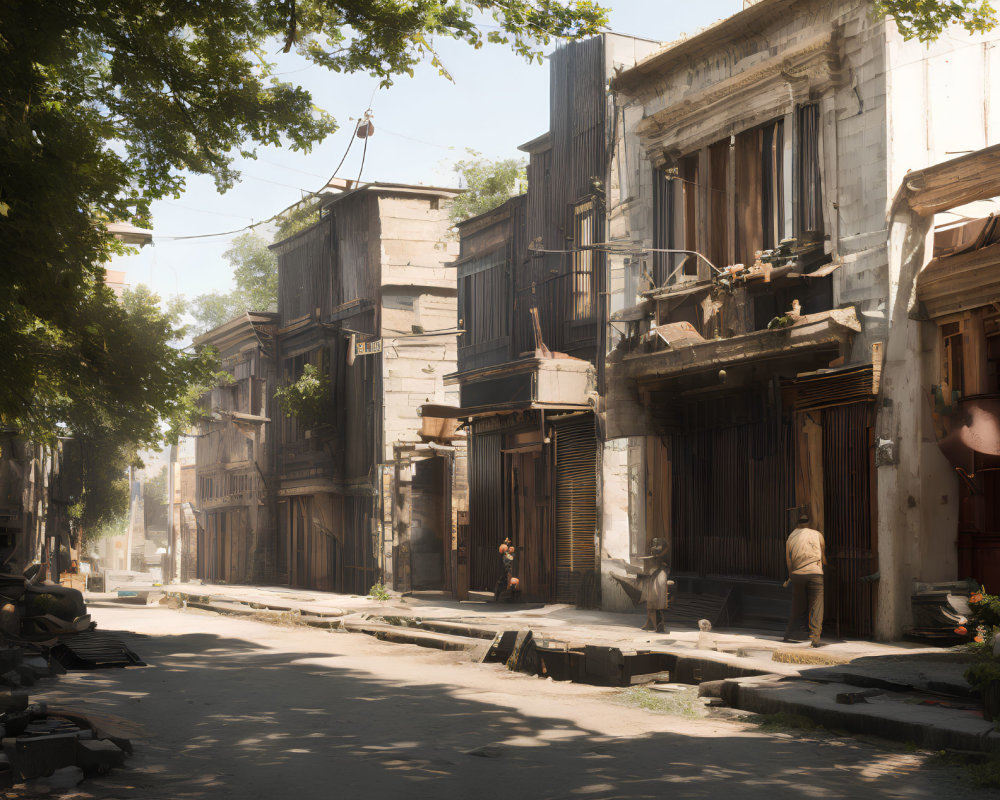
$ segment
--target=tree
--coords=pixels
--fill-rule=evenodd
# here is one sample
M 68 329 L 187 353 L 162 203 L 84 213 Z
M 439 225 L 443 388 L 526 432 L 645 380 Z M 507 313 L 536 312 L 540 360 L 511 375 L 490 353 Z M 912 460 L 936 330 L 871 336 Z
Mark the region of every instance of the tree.
M 312 428 L 323 423 L 329 416 L 332 393 L 332 388 L 329 375 L 316 365 L 306 363 L 303 373 L 295 382 L 277 389 L 275 395 L 281 403 L 286 416 L 297 418 L 304 428 Z
M 147 295 L 137 294 L 120 306 L 105 285 L 103 263 L 126 248 L 109 233 L 104 223 L 123 220 L 148 227 L 152 201 L 181 193 L 187 174 L 211 174 L 222 191 L 238 180 L 233 158 L 252 155 L 259 144 L 306 150 L 337 128 L 333 117 L 315 108 L 306 89 L 280 79 L 265 52 L 296 50 L 313 63 L 335 71 L 371 73 L 387 85 L 426 57 L 444 71 L 434 51 L 433 37 L 452 37 L 478 48 L 486 41 L 506 43 L 526 58 L 541 58 L 539 47 L 554 38 L 577 38 L 598 31 L 607 14 L 588 0 L 273 0 L 4 0 L 0 14 L 0 248 L 4 261 L 0 282 L 0 423 L 42 440 L 68 433 L 96 442 L 109 434 L 120 452 L 147 444 L 160 437 L 162 417 L 175 435 L 189 407 L 187 388 L 207 372 L 204 357 L 171 349 L 176 330 Z M 480 25 L 484 15 L 493 15 L 488 27 Z
M 231 292 L 212 292 L 198 296 L 191 303 L 190 311 L 196 322 L 196 333 L 204 333 L 248 311 L 277 311 L 278 291 L 277 258 L 269 248 L 271 242 L 255 230 L 235 237 L 229 248 L 223 254 L 233 268 L 235 287 Z M 276 218 L 273 243 L 290 237 L 318 220 L 319 200 L 307 199 L 296 204 Z
M 457 162 L 452 169 L 461 176 L 465 191 L 453 200 L 450 209 L 450 217 L 455 223 L 483 213 L 499 206 L 518 193 L 520 187 L 526 183 L 526 163 L 521 159 L 490 160 L 473 150 L 468 150 L 469 158 Z
M 223 254 L 233 268 L 235 288 L 227 293 L 214 292 L 197 296 L 191 304 L 191 312 L 197 323 L 197 332 L 204 332 L 221 325 L 240 314 L 250 311 L 273 311 L 277 309 L 278 282 L 277 259 L 269 247 L 270 241 L 256 232 L 249 232 L 236 237 L 229 248 Z
M 901 34 L 908 40 L 915 38 L 923 42 L 934 41 L 951 24 L 959 24 L 970 33 L 982 33 L 996 27 L 999 22 L 996 11 L 988 0 L 875 0 L 875 13 L 881 16 L 893 18 Z

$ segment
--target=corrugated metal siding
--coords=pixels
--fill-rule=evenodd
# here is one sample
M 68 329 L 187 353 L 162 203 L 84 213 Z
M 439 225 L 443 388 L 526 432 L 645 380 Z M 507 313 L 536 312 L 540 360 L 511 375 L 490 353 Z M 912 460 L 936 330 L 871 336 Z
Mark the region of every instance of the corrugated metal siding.
M 471 427 L 468 448 L 469 517 L 470 528 L 469 551 L 470 589 L 491 592 L 502 571 L 497 549 L 506 534 L 504 528 L 504 499 L 501 450 L 503 435 L 502 430 L 482 430 L 483 426 L 475 422 Z
M 823 410 L 824 536 L 828 563 L 826 571 L 826 618 L 836 626 L 836 633 L 867 637 L 873 634 L 874 583 L 859 580 L 877 571 L 876 547 L 871 515 L 872 467 L 872 403 L 856 402 Z
M 794 440 L 790 422 L 769 415 L 725 425 L 698 426 L 696 413 L 687 419 L 686 429 L 671 436 L 673 565 L 677 571 L 706 575 L 753 577 L 781 580 L 785 574 L 784 544 L 788 531 L 788 511 L 795 504 L 794 467 Z
M 597 443 L 594 418 L 590 413 L 586 415 L 552 423 L 555 435 L 556 511 L 556 601 L 591 607 L 599 603 L 599 582 L 597 578 L 597 540 L 598 522 L 597 489 Z

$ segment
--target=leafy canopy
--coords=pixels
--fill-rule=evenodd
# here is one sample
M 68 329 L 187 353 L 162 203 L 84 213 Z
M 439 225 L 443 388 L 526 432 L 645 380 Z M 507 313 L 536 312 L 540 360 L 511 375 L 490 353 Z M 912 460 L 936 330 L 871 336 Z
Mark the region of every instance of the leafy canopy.
M 315 107 L 306 89 L 282 79 L 270 54 L 295 49 L 309 61 L 335 71 L 369 73 L 387 84 L 426 57 L 444 71 L 433 50 L 435 37 L 452 37 L 478 48 L 486 41 L 505 43 L 527 58 L 540 58 L 540 47 L 554 38 L 577 38 L 598 31 L 607 14 L 589 0 L 162 0 L 4 0 L 0 6 L 0 254 L 0 424 L 41 440 L 67 434 L 83 438 L 117 469 L 129 453 L 160 440 L 162 419 L 175 436 L 191 409 L 189 389 L 211 372 L 208 357 L 174 349 L 177 326 L 148 293 L 138 291 L 120 305 L 104 284 L 103 263 L 127 248 L 109 234 L 104 223 L 124 220 L 148 228 L 152 201 L 181 194 L 186 175 L 212 175 L 221 191 L 239 179 L 233 159 L 252 156 L 260 144 L 307 150 L 336 129 L 334 118 Z
M 201 333 L 216 327 L 247 311 L 273 311 L 277 309 L 278 278 L 277 259 L 269 248 L 270 242 L 258 233 L 248 232 L 235 238 L 229 248 L 223 254 L 233 268 L 235 287 L 231 292 L 214 292 L 197 296 L 191 304 L 191 312 L 196 321 L 196 332 Z
M 491 210 L 501 205 L 519 192 L 521 186 L 526 184 L 526 162 L 520 159 L 489 160 L 476 151 L 468 150 L 469 158 L 456 162 L 452 169 L 460 176 L 464 192 L 453 200 L 450 207 L 450 217 L 455 223 Z
M 213 292 L 197 296 L 191 303 L 190 311 L 196 322 L 194 333 L 204 333 L 248 311 L 277 311 L 278 279 L 277 258 L 269 248 L 271 241 L 255 230 L 237 236 L 223 254 L 233 269 L 235 288 L 229 292 Z M 318 218 L 319 201 L 307 199 L 295 205 L 276 219 L 276 230 L 272 242 L 278 242 L 313 224 Z
M 916 38 L 924 43 L 938 38 L 949 25 L 957 23 L 970 33 L 982 33 L 996 27 L 998 23 L 996 10 L 988 0 L 875 0 L 875 14 L 893 18 L 901 34 L 908 40 Z
M 296 381 L 277 389 L 275 393 L 281 403 L 285 416 L 297 418 L 305 428 L 312 428 L 323 423 L 329 418 L 332 399 L 332 385 L 328 375 L 314 364 L 306 364 L 302 374 Z

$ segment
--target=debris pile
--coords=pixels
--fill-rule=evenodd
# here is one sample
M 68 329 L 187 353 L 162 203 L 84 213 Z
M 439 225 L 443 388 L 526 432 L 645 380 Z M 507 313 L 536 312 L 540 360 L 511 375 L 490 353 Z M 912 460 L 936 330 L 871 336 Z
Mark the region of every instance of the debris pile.
M 28 790 L 41 792 L 71 788 L 88 775 L 103 774 L 123 763 L 132 746 L 128 740 L 105 732 L 99 723 L 74 711 L 48 708 L 44 703 L 32 702 L 28 689 L 41 679 L 63 674 L 69 669 L 89 669 L 105 666 L 142 665 L 138 657 L 113 635 L 96 631 L 79 590 L 40 580 L 31 571 L 25 575 L 0 575 L 0 784 L 2 790 L 24 782 Z

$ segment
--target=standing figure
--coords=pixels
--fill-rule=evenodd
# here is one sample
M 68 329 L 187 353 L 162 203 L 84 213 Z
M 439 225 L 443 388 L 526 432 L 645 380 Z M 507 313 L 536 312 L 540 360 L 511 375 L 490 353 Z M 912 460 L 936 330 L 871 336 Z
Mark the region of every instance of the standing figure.
M 494 595 L 496 602 L 502 598 L 512 600 L 519 591 L 519 580 L 517 576 L 517 557 L 516 548 L 507 537 L 498 549 L 501 559 L 503 574 L 498 580 L 495 587 Z
M 667 543 L 664 539 L 657 537 L 650 542 L 650 555 L 642 558 L 643 563 L 642 572 L 633 579 L 617 575 L 613 575 L 636 606 L 645 600 L 647 611 L 647 617 L 642 629 L 661 633 L 665 632 L 664 614 L 668 606 L 669 589 L 674 584 L 669 579 L 669 555 Z
M 656 536 L 652 541 L 650 547 L 650 555 L 643 558 L 644 568 L 640 579 L 642 586 L 642 595 L 647 607 L 647 619 L 642 629 L 661 633 L 665 632 L 664 614 L 668 606 L 669 579 L 669 555 L 666 541 Z
M 785 588 L 791 583 L 793 594 L 792 610 L 783 641 L 792 641 L 792 636 L 808 609 L 808 625 L 812 647 L 820 647 L 824 609 L 824 568 L 826 564 L 825 549 L 825 540 L 821 532 L 808 527 L 809 517 L 803 513 L 798 518 L 797 525 L 789 535 L 786 544 L 786 562 L 789 578 L 784 584 Z

